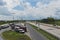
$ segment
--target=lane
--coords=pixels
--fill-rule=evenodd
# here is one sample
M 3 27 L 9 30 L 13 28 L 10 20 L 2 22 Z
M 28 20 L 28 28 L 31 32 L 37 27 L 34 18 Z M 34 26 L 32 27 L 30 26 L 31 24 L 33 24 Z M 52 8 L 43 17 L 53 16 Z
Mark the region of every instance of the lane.
M 4 29 L 0 30 L 0 40 L 4 40 L 2 37 L 2 33 L 5 31 L 11 30 L 10 26 L 9 28 Z
M 3 39 L 0 35 L 0 40 L 4 40 Z
M 35 30 L 28 24 L 26 24 L 27 27 L 29 32 L 32 39 L 33 40 L 48 40 L 46 38 Z

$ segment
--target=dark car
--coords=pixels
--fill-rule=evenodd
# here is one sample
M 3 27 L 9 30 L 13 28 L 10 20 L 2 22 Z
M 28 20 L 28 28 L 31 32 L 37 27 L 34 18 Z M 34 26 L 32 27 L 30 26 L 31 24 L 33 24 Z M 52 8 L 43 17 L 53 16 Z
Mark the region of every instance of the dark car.
M 10 27 L 8 26 L 3 26 L 2 24 L 1 29 L 4 29 Z
M 23 29 L 26 33 L 27 31 L 27 27 L 26 27 L 22 25 L 15 25 L 18 27 L 21 29 Z
M 19 32 L 19 30 L 18 29 L 14 29 L 14 31 Z
M 27 31 L 27 27 L 23 26 L 21 26 L 20 29 L 23 29 L 26 33 Z
M 14 29 L 15 28 L 15 24 L 13 23 L 8 24 L 10 25 L 11 29 Z
M 20 27 L 15 27 L 15 29 L 13 29 L 17 32 L 24 33 L 26 32 L 24 30 L 19 28 Z
M 1 31 L 1 26 L 0 29 Z

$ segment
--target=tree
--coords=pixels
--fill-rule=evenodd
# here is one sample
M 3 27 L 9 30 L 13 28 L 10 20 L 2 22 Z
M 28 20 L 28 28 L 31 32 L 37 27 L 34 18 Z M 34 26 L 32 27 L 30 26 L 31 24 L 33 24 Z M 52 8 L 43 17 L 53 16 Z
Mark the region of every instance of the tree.
M 48 22 L 49 23 L 55 23 L 55 22 L 54 18 L 49 17 L 47 18 Z
M 54 24 L 55 24 L 55 19 L 51 17 L 46 18 L 48 19 L 42 19 L 41 21 L 45 23 Z

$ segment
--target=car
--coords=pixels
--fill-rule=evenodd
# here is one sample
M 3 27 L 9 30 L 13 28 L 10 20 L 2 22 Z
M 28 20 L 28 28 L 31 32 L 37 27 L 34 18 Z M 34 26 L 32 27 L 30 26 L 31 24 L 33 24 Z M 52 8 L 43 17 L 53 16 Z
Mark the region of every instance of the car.
M 16 32 L 25 33 L 25 30 L 20 28 L 21 27 L 15 27 L 15 29 L 14 29 Z
M 14 31 L 19 32 L 19 30 L 17 30 L 21 28 L 15 26 Z
M 3 26 L 1 26 L 1 29 L 5 29 L 5 27 Z
M 8 26 L 3 26 L 6 28 L 10 27 L 7 25 Z
M 16 24 L 11 23 L 8 25 L 13 26 Z
M 25 32 L 23 29 L 19 29 L 19 27 L 17 30 L 17 27 L 14 31 L 22 33 L 26 33 Z
M 0 29 L 1 31 L 1 26 Z
M 23 31 L 27 32 L 27 27 L 26 27 L 22 25 L 16 25 L 16 27 L 20 27 L 18 28 L 25 30 Z
M 12 24 L 9 24 L 12 30 L 13 29 L 15 28 L 15 24 L 11 23 Z
M 1 28 L 2 29 L 8 28 L 10 26 L 6 25 L 2 25 Z
M 23 26 L 21 26 L 20 29 L 23 29 L 26 33 L 27 31 L 27 27 Z
M 20 25 L 15 25 L 16 27 L 20 27 Z
M 22 29 L 18 29 L 20 33 L 24 33 L 26 32 Z
M 20 31 L 16 28 L 15 27 L 14 31 L 18 32 Z

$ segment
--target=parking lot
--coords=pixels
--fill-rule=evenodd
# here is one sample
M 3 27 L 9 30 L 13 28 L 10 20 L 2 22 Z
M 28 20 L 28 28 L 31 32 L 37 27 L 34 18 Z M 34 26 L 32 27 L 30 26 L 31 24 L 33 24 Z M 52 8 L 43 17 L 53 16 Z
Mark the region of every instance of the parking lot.
M 12 24 L 6 24 L 0 25 L 0 40 L 3 40 L 2 35 L 3 32 L 6 31 L 11 30 L 17 32 L 23 33 L 27 32 L 27 31 L 26 27 L 20 24 L 16 24 L 10 23 Z

